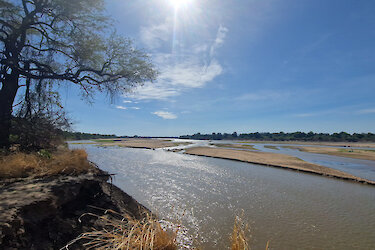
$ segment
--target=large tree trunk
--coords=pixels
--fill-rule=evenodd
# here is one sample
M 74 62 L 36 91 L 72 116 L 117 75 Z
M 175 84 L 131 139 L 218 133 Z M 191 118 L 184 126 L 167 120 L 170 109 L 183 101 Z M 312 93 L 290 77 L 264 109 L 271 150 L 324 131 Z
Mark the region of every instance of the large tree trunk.
M 2 87 L 0 91 L 0 148 L 9 148 L 10 144 L 9 139 L 11 125 L 12 113 L 12 106 L 16 96 L 18 88 L 18 83 L 19 75 L 13 71 L 5 76 L 4 82 L 2 82 Z

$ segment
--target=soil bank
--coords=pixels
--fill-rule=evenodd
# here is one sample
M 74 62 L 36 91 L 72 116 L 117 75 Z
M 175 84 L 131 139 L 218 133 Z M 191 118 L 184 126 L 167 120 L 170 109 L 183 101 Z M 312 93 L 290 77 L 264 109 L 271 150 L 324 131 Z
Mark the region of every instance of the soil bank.
M 107 208 L 122 213 L 126 213 L 135 218 L 141 218 L 144 212 L 148 210 L 131 197 L 115 186 L 106 181 L 111 177 L 105 172 L 97 169 L 77 176 L 65 176 L 61 175 L 38 178 L 23 178 L 4 181 L 0 182 L 0 249 L 59 249 L 63 247 L 82 233 L 92 231 L 92 227 L 101 231 L 104 225 L 94 216 L 81 216 L 87 213 L 91 213 L 102 216 Z M 70 246 L 69 249 L 83 249 L 82 242 L 77 242 Z

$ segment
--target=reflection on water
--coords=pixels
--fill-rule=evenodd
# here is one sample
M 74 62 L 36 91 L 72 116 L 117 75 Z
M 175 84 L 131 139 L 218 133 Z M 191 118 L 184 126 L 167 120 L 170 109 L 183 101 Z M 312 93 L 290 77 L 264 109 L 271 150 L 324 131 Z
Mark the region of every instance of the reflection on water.
M 244 210 L 245 218 L 250 223 L 252 249 L 264 249 L 267 241 L 270 240 L 271 249 L 369 249 L 375 246 L 375 187 L 291 171 L 225 160 L 192 156 L 158 150 L 131 149 L 114 147 L 100 148 L 93 145 L 71 145 L 71 147 L 85 147 L 89 155 L 89 158 L 105 170 L 116 174 L 115 184 L 165 219 L 172 219 L 186 211 L 181 221 L 191 236 L 196 237 L 204 249 L 222 249 L 227 247 L 235 216 Z

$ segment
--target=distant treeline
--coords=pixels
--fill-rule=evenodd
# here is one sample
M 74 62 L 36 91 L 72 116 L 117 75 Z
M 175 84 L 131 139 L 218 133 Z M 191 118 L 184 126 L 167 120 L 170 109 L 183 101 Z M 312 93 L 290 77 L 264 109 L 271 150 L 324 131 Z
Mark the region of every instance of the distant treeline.
M 351 134 L 344 132 L 328 134 L 330 133 L 317 133 L 311 132 L 307 133 L 301 132 L 286 133 L 282 132 L 276 133 L 258 133 L 260 132 L 252 133 L 244 133 L 238 134 L 235 132 L 231 134 L 225 133 L 221 133 L 203 134 L 197 133 L 193 135 L 185 135 L 178 137 L 181 139 L 188 139 L 211 140 L 248 140 L 271 141 L 313 141 L 336 142 L 375 142 L 375 134 L 371 133 L 355 133 Z
M 64 139 L 67 140 L 86 140 L 93 139 L 112 138 L 116 138 L 117 136 L 113 134 L 111 135 L 93 134 L 89 133 L 75 132 L 62 131 Z
M 84 140 L 97 139 L 116 138 L 140 138 L 144 139 L 157 138 L 179 138 L 177 137 L 161 137 L 141 136 L 136 135 L 132 136 L 118 136 L 114 134 L 108 135 L 92 133 L 75 132 L 63 131 L 62 132 L 63 138 L 66 140 Z

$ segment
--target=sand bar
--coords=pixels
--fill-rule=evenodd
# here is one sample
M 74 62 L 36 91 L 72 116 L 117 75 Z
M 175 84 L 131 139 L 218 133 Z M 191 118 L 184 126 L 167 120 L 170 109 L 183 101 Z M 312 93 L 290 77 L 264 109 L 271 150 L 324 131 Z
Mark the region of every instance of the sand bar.
M 275 153 L 258 152 L 248 151 L 229 149 L 220 148 L 200 147 L 195 147 L 186 149 L 185 154 L 211 157 L 216 158 L 233 160 L 274 167 L 282 168 L 304 172 L 314 174 L 328 176 L 348 180 L 375 185 L 374 181 L 367 180 L 341 171 L 319 165 L 306 162 L 302 160 L 292 156 Z
M 307 147 L 299 146 L 284 146 L 282 147 L 288 148 L 297 149 L 304 152 L 321 154 L 325 154 L 337 156 L 344 157 L 359 159 L 370 160 L 375 161 L 375 150 L 355 149 L 347 148 L 343 148 L 321 147 L 317 147 L 305 146 Z
M 266 141 L 246 140 L 238 140 L 234 142 L 253 144 L 253 143 L 258 144 L 256 143 L 265 144 L 287 144 L 308 145 L 318 145 L 323 146 L 346 147 L 356 147 L 371 148 L 375 148 L 375 143 L 371 142 L 325 142 L 305 141 Z

